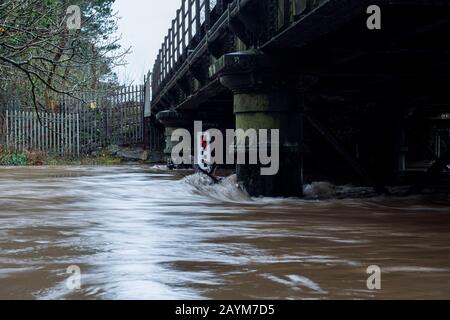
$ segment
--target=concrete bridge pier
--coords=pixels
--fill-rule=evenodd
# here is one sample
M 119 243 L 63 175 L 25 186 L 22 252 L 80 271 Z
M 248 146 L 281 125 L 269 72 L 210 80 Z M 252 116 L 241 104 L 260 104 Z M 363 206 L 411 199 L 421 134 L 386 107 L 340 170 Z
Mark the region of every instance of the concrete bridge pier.
M 225 67 L 222 71 L 220 77 L 221 83 L 232 91 L 234 95 L 234 111 L 236 124 L 238 148 L 248 136 L 249 130 L 255 129 L 257 131 L 259 148 L 264 147 L 261 143 L 259 129 L 268 129 L 268 137 L 272 136 L 270 130 L 279 129 L 280 141 L 270 141 L 268 156 L 277 143 L 279 147 L 279 171 L 273 175 L 262 175 L 261 168 L 271 167 L 263 164 L 258 160 L 258 164 L 249 164 L 248 152 L 255 144 L 244 144 L 246 149 L 246 164 L 237 164 L 237 174 L 239 182 L 251 196 L 292 197 L 303 196 L 303 171 L 302 157 L 300 147 L 303 127 L 301 115 L 299 111 L 299 103 L 298 94 L 282 81 L 267 68 L 264 56 L 250 52 L 246 53 L 231 54 L 224 57 Z M 272 156 L 272 162 L 276 159 Z
M 183 114 L 174 110 L 166 110 L 158 113 L 156 117 L 165 127 L 165 144 L 164 155 L 167 162 L 170 163 L 171 161 L 171 155 L 173 147 L 181 140 L 181 136 L 177 139 L 174 135 L 174 131 L 178 129 L 185 129 L 189 131 L 192 136 L 193 128 L 193 122 L 192 118 L 188 115 Z M 188 154 L 192 154 L 192 150 L 187 150 Z M 172 137 L 173 137 L 175 141 L 172 141 Z

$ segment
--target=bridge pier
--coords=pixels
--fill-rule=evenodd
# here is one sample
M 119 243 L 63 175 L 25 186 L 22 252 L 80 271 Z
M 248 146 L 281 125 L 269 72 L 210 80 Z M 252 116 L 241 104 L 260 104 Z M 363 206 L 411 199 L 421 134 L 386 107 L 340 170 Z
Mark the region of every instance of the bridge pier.
M 268 148 L 273 150 L 275 142 L 279 147 L 279 172 L 273 175 L 263 175 L 260 169 L 268 166 L 263 166 L 259 160 L 257 164 L 248 164 L 249 145 L 246 145 L 246 164 L 237 164 L 237 170 L 238 181 L 251 196 L 288 197 L 303 196 L 303 165 L 300 147 L 303 127 L 301 115 L 299 111 L 299 104 L 298 94 L 287 85 L 277 81 L 278 77 L 271 73 L 264 61 L 265 57 L 253 52 L 225 55 L 225 67 L 221 72 L 220 80 L 222 84 L 233 92 L 234 96 L 233 101 L 238 143 L 245 140 L 247 130 L 255 129 L 260 143 L 260 129 L 267 129 L 270 137 L 270 130 L 279 129 L 280 141 L 270 141 Z M 249 61 L 252 66 L 248 69 Z
M 166 110 L 158 113 L 156 117 L 165 127 L 165 142 L 164 155 L 168 164 L 171 159 L 171 155 L 173 147 L 177 144 L 181 138 L 180 136 L 178 140 L 172 141 L 172 137 L 177 138 L 174 135 L 174 131 L 178 129 L 185 129 L 192 133 L 193 129 L 193 123 L 190 117 L 180 113 L 174 110 Z M 193 154 L 189 150 L 188 153 Z

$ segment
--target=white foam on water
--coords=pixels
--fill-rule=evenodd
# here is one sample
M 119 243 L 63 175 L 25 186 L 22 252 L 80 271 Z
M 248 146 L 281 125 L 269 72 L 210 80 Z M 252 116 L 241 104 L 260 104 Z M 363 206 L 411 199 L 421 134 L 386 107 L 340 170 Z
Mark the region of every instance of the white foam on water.
M 193 187 L 196 192 L 202 195 L 205 195 L 217 200 L 225 202 L 237 202 L 241 203 L 246 202 L 253 202 L 252 198 L 244 191 L 238 186 L 237 181 L 237 175 L 232 175 L 225 178 L 221 179 L 219 183 L 215 183 L 211 178 L 203 174 L 199 173 L 195 173 L 195 174 L 188 176 L 183 179 L 183 182 Z
M 430 267 L 410 266 L 399 266 L 397 267 L 386 267 L 382 269 L 382 271 L 387 272 L 392 272 L 411 273 L 445 273 L 449 272 L 449 268 L 436 268 Z
M 335 195 L 336 191 L 336 186 L 331 183 L 327 182 L 314 182 L 312 183 L 304 186 L 303 190 L 304 194 L 305 197 L 316 198 L 329 198 Z
M 215 183 L 211 178 L 204 174 L 200 173 L 195 173 L 195 174 L 188 176 L 183 179 L 183 182 L 194 188 L 194 190 L 197 194 L 210 197 L 223 202 L 228 202 L 243 203 L 257 205 L 281 204 L 287 201 L 297 201 L 300 199 L 292 198 L 280 198 L 258 197 L 250 197 L 247 192 L 240 187 L 238 183 L 236 174 L 221 179 L 219 183 Z M 309 185 L 305 186 L 305 199 L 324 199 L 334 197 L 336 187 L 332 184 L 327 182 L 316 182 Z
M 288 275 L 288 277 L 291 281 L 297 285 L 303 286 L 309 289 L 316 291 L 320 293 L 326 293 L 326 291 L 322 290 L 322 289 L 317 283 L 306 277 L 297 275 Z
M 301 290 L 302 288 L 306 288 L 321 294 L 326 294 L 327 292 L 322 289 L 317 283 L 310 279 L 306 277 L 297 275 L 287 275 L 288 280 L 271 274 L 262 274 L 261 276 L 270 280 L 277 283 L 296 289 Z
M 316 182 L 312 182 L 311 184 L 306 184 L 303 189 L 305 199 L 322 199 L 345 198 L 359 198 L 376 197 L 377 195 L 374 191 L 372 187 L 361 187 L 350 185 L 336 185 L 330 182 L 324 181 L 320 181 Z
M 370 205 L 375 205 L 379 201 L 385 201 L 387 197 L 377 194 L 372 187 L 364 187 L 349 185 L 336 185 L 330 182 L 324 181 L 313 182 L 305 185 L 303 189 L 304 193 L 302 198 L 288 198 L 252 197 L 244 190 L 239 185 L 236 174 L 221 179 L 219 183 L 215 183 L 211 178 L 204 174 L 200 173 L 195 174 L 185 177 L 182 181 L 192 187 L 194 192 L 201 196 L 206 196 L 218 201 L 225 202 L 239 203 L 253 205 L 271 206 L 295 204 L 299 204 L 312 201 L 325 204 L 335 200 L 344 200 L 349 201 L 357 199 L 371 199 Z M 402 196 L 404 189 L 403 187 L 393 187 L 388 189 L 395 195 Z M 408 199 L 417 199 L 416 195 Z M 359 200 L 357 206 L 363 205 Z M 401 196 L 400 199 L 406 199 Z M 351 205 L 350 201 L 347 205 Z
M 153 165 L 155 166 L 151 166 L 150 169 L 150 170 L 161 171 L 168 171 L 168 169 L 167 165 Z

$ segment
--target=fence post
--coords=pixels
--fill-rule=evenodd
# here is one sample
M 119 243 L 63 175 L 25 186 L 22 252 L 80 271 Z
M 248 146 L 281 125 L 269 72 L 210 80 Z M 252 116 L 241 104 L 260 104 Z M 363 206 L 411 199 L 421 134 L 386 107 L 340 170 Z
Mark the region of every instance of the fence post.
M 66 149 L 67 131 L 67 127 L 65 122 L 66 118 L 64 113 L 61 113 L 60 115 L 61 127 L 61 155 L 64 156 L 66 155 Z
M 182 46 L 180 45 L 181 33 L 180 35 L 181 29 L 181 20 L 180 15 L 182 15 L 181 10 L 182 9 L 178 9 L 177 11 L 176 24 L 176 61 L 177 63 L 181 55 L 181 50 Z
M 108 115 L 108 107 L 107 100 L 104 95 L 101 100 L 102 106 L 101 105 L 102 115 L 104 125 L 103 126 L 102 145 L 103 147 L 107 145 L 109 143 L 107 142 L 108 136 L 108 126 L 109 122 Z
M 32 131 L 31 135 L 32 145 L 32 149 L 36 150 L 36 113 L 34 110 L 32 113 Z
M 67 120 L 68 124 L 68 146 L 67 148 L 69 156 L 73 151 L 72 148 L 72 118 L 70 113 L 66 113 Z
M 140 126 L 140 143 L 144 143 L 144 133 L 145 135 L 144 129 L 145 111 L 145 86 L 142 87 L 141 96 L 141 106 L 142 110 L 140 116 L 140 122 L 139 120 Z
M 17 111 L 17 135 L 16 139 L 17 143 L 17 147 L 16 151 L 20 151 L 21 147 L 20 149 L 20 136 L 21 132 L 20 127 L 20 116 L 22 112 L 21 111 Z
M 55 155 L 59 155 L 59 141 L 60 137 L 59 126 L 59 113 L 56 113 L 55 116 L 55 123 L 54 121 L 55 133 L 54 150 Z
M 209 31 L 210 27 L 210 10 L 211 12 L 210 4 L 210 0 L 204 0 L 204 4 L 205 8 L 204 7 L 205 17 L 205 34 Z
M 59 151 L 62 157 L 64 154 L 64 119 L 62 114 L 59 114 L 59 118 L 60 134 L 60 149 Z
M 28 125 L 28 112 L 26 111 L 24 111 L 23 116 L 23 131 L 24 133 L 22 138 L 23 140 L 23 150 L 26 151 L 28 146 L 28 141 L 27 137 Z
M 22 111 L 21 118 L 21 129 L 22 133 L 21 136 L 22 152 L 24 152 L 26 147 L 26 112 L 24 111 Z
M 192 25 L 193 21 L 192 10 L 192 1 L 195 1 L 193 0 L 187 0 L 188 4 L 188 38 L 187 45 L 190 47 L 193 36 Z
M 22 132 L 21 119 L 22 111 L 18 111 L 18 118 L 17 116 L 18 122 L 18 129 L 17 144 L 17 148 L 16 152 L 20 150 L 21 150 L 21 140 Z
M 80 153 L 80 139 L 79 122 L 79 113 L 77 113 L 76 116 L 76 129 L 77 145 L 77 154 L 79 157 Z
M 14 129 L 14 148 L 16 151 L 17 147 L 17 110 L 14 110 L 13 113 L 13 117 L 12 121 L 13 119 Z
M 68 121 L 69 123 L 68 114 L 66 113 L 63 114 L 64 119 L 65 129 L 65 143 L 64 152 L 66 156 L 68 154 L 69 146 L 69 137 L 70 139 L 69 132 L 69 128 Z
M 56 113 L 53 113 L 52 116 L 52 144 L 51 151 L 54 155 L 56 152 L 55 153 L 56 148 L 56 137 L 57 133 L 56 128 Z
M 43 113 L 39 113 L 39 119 L 40 119 L 38 128 L 39 138 L 39 150 L 42 151 L 44 150 L 43 144 L 44 134 L 44 127 L 43 129 L 44 124 Z
M 8 150 L 9 148 L 9 112 L 10 111 L 6 110 L 6 115 L 5 119 L 6 123 L 6 144 Z
M 47 151 L 47 135 L 48 137 L 47 130 L 47 124 L 46 117 L 46 113 L 45 110 L 42 114 L 41 118 L 42 120 L 42 126 L 41 124 L 42 130 L 42 136 L 41 140 L 42 146 L 42 151 L 45 152 Z
M 195 18 L 196 22 L 196 37 L 197 41 L 200 41 L 201 33 L 201 19 L 200 21 L 201 13 L 201 1 L 199 0 L 195 0 L 196 4 Z
M 31 149 L 30 145 L 31 145 L 30 137 L 31 133 L 31 112 L 28 112 L 28 110 L 25 114 L 25 123 L 26 121 L 25 130 L 25 150 L 29 150 Z
M 41 150 L 41 119 L 39 113 L 36 111 L 37 124 L 35 129 L 36 131 L 36 150 Z

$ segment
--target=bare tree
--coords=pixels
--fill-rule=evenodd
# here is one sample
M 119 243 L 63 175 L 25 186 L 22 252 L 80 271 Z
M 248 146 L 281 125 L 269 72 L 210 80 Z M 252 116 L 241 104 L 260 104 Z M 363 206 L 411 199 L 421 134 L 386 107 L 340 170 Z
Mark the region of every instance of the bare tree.
M 130 50 L 121 50 L 119 43 L 119 38 L 113 36 L 117 26 L 115 16 L 112 11 L 111 6 L 114 0 L 96 0 L 92 1 L 84 0 L 73 1 L 61 0 L 8 0 L 0 2 L 0 75 L 4 91 L 12 84 L 26 87 L 30 93 L 33 106 L 37 109 L 52 109 L 52 95 L 61 94 L 78 97 L 80 92 L 89 89 L 97 89 L 102 76 L 111 75 L 113 67 L 124 63 L 124 57 Z M 69 30 L 67 22 L 68 17 L 67 8 L 74 3 L 82 9 L 81 30 Z

